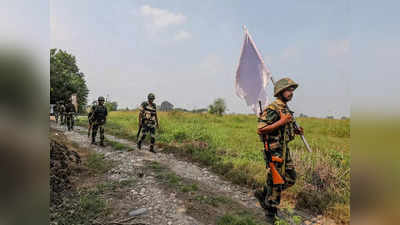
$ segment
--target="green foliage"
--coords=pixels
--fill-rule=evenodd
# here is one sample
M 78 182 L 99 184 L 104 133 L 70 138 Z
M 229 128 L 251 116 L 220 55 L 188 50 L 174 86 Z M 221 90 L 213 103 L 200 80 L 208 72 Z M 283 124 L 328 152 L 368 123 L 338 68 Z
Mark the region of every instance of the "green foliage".
M 289 222 L 288 223 L 285 219 L 279 218 L 275 221 L 274 225 L 290 225 Z
M 76 93 L 77 95 L 79 107 L 79 111 L 84 111 L 84 107 L 87 103 L 88 89 L 84 78 L 84 74 L 80 71 L 76 63 L 76 57 L 62 50 L 52 49 L 50 51 L 50 102 L 54 103 L 61 100 L 64 101 L 68 100 L 72 94 Z
M 227 109 L 226 105 L 225 100 L 221 98 L 217 98 L 213 103 L 214 104 L 209 105 L 209 111 L 211 114 L 215 114 L 221 116 L 224 114 Z
M 113 111 L 117 111 L 118 109 L 118 103 L 115 101 L 111 101 L 109 102 L 105 102 L 104 104 L 106 107 L 108 111 L 109 112 Z

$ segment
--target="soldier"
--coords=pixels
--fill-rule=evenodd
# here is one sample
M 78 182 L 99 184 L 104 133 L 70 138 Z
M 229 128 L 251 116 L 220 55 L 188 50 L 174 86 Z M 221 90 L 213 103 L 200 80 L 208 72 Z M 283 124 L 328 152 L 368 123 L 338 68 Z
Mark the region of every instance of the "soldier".
M 100 131 L 100 146 L 104 146 L 104 126 L 106 122 L 106 118 L 108 113 L 107 109 L 104 104 L 105 99 L 101 96 L 99 97 L 98 98 L 98 105 L 94 107 L 92 106 L 93 112 L 92 110 L 91 118 L 91 122 L 93 127 L 92 134 L 92 144 L 96 144 L 95 140 L 97 133 L 98 128 Z
M 54 107 L 54 112 L 56 123 L 57 125 L 58 123 L 59 116 L 60 106 L 60 101 L 57 101 L 55 106 Z
M 139 126 L 142 130 L 141 136 L 137 144 L 138 148 L 141 149 L 141 145 L 147 134 L 148 133 L 150 133 L 151 140 L 150 149 L 151 152 L 155 153 L 154 149 L 155 137 L 155 127 L 159 128 L 159 123 L 156 111 L 156 104 L 154 103 L 153 102 L 155 98 L 154 94 L 150 93 L 148 96 L 148 101 L 142 103 L 140 107 L 139 108 L 140 112 L 139 113 Z
M 274 89 L 274 96 L 276 100 L 267 106 L 259 119 L 257 132 L 260 136 L 263 135 L 268 146 L 267 150 L 271 152 L 271 155 L 282 159 L 282 163 L 274 162 L 279 174 L 283 178 L 284 184 L 275 184 L 274 185 L 270 167 L 267 171 L 267 181 L 263 190 L 257 190 L 255 193 L 255 197 L 259 200 L 260 204 L 266 212 L 267 219 L 271 222 L 274 222 L 277 214 L 277 206 L 280 204 L 281 192 L 295 184 L 296 177 L 296 173 L 288 146 L 288 143 L 294 139 L 295 134 L 303 134 L 303 128 L 294 129 L 294 122 L 292 119 L 292 112 L 289 111 L 286 104 L 292 99 L 294 90 L 298 87 L 298 84 L 288 78 L 284 78 L 276 82 Z
M 60 101 L 60 105 L 58 110 L 60 117 L 60 122 L 61 120 L 60 124 L 63 125 L 65 124 L 65 106 L 62 101 Z
M 93 101 L 92 104 L 92 105 L 89 110 L 88 117 L 89 128 L 88 129 L 88 139 L 90 136 L 90 132 L 92 128 L 93 124 L 93 112 L 94 112 L 97 105 L 97 101 Z
M 68 104 L 65 107 L 65 117 L 66 123 L 68 130 L 69 131 L 73 130 L 74 122 L 74 116 L 76 112 L 75 107 L 72 103 L 72 100 L 69 100 Z

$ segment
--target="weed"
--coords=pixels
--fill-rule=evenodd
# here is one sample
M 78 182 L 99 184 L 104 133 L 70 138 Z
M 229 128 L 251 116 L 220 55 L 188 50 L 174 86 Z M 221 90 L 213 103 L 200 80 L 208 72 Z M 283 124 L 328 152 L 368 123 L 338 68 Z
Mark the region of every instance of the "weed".
M 87 158 L 86 165 L 92 172 L 97 173 L 104 173 L 106 172 L 113 167 L 113 165 L 111 161 L 105 159 L 103 154 L 94 153 L 90 153 Z
M 218 225 L 257 225 L 260 223 L 255 222 L 250 215 L 246 214 L 237 215 L 227 214 L 218 219 L 217 224 Z

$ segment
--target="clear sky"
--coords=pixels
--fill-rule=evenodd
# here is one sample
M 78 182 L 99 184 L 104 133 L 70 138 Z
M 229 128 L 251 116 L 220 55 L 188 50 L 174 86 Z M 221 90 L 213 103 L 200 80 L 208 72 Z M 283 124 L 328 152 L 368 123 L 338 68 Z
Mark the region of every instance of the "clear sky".
M 119 103 L 120 107 L 135 107 L 144 100 L 149 92 L 155 93 L 158 105 L 166 99 L 176 106 L 189 109 L 206 107 L 216 98 L 221 97 L 226 100 L 229 112 L 242 113 L 252 113 L 251 109 L 246 106 L 245 101 L 236 96 L 234 86 L 235 73 L 243 40 L 242 25 L 246 25 L 271 72 L 276 80 L 288 76 L 300 84 L 291 103 L 292 109 L 309 115 L 324 117 L 331 114 L 337 117 L 350 115 L 351 96 L 365 96 L 352 84 L 364 74 L 372 81 L 362 80 L 363 86 L 372 88 L 380 79 L 374 75 L 380 72 L 384 61 L 385 54 L 399 58 L 399 29 L 394 29 L 397 16 L 398 3 L 376 6 L 364 1 L 253 1 L 221 1 L 209 0 L 199 1 L 169 0 L 120 0 L 116 1 L 102 0 L 76 0 L 60 1 L 50 0 L 51 47 L 66 50 L 77 57 L 79 67 L 85 74 L 90 91 L 89 100 L 95 100 L 99 95 L 108 96 Z M 375 55 L 367 55 L 372 46 L 379 47 L 383 38 L 386 48 L 377 50 Z M 392 66 L 387 72 L 393 76 L 400 71 L 398 67 Z M 392 92 L 397 89 L 393 85 L 389 85 Z M 377 14 L 385 18 L 378 20 Z M 391 32 L 392 36 L 382 35 Z

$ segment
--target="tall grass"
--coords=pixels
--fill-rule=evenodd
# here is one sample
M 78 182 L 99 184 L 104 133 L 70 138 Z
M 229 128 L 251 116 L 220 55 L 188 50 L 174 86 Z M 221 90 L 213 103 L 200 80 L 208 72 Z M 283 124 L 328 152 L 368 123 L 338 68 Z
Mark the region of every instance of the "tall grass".
M 209 114 L 198 114 L 172 111 L 174 112 L 159 112 L 160 128 L 157 133 L 157 143 L 161 143 L 165 149 L 187 156 L 202 163 L 236 183 L 247 185 L 251 187 L 261 187 L 265 182 L 265 165 L 261 151 L 262 145 L 256 132 L 257 117 L 248 115 L 226 115 L 222 117 Z M 299 118 L 298 122 L 304 127 L 306 137 L 314 153 L 308 153 L 299 137 L 289 144 L 295 162 L 298 175 L 297 184 L 288 191 L 297 199 L 297 206 L 318 213 L 327 213 L 341 221 L 348 222 L 349 218 L 350 186 L 350 120 L 342 120 L 311 118 Z M 106 132 L 122 137 L 135 140 L 138 124 L 136 111 L 122 112 L 111 112 L 106 127 Z

